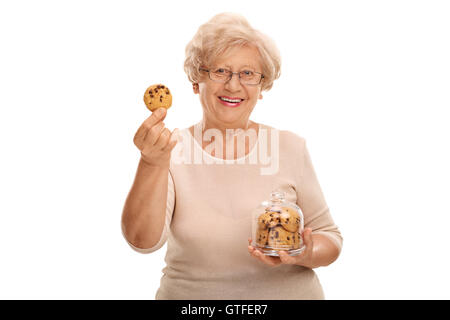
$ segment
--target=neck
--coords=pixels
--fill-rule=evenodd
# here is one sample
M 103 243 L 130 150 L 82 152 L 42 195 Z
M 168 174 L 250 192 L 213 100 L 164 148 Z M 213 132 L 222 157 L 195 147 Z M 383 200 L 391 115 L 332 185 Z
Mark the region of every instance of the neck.
M 215 129 L 221 132 L 223 137 L 230 136 L 237 136 L 243 130 L 245 131 L 251 128 L 255 128 L 255 123 L 247 119 L 243 120 L 238 123 L 231 123 L 229 124 L 212 121 L 204 117 L 200 123 L 203 132 L 209 129 Z

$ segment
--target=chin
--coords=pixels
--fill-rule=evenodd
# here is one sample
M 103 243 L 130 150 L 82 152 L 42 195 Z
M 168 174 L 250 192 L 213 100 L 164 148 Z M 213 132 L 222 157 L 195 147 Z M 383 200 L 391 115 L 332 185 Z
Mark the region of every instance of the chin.
M 216 119 L 221 122 L 224 123 L 234 123 L 238 121 L 242 118 L 239 112 L 236 112 L 236 110 L 231 110 L 231 112 L 227 110 L 226 112 L 221 112 L 220 114 L 216 114 Z

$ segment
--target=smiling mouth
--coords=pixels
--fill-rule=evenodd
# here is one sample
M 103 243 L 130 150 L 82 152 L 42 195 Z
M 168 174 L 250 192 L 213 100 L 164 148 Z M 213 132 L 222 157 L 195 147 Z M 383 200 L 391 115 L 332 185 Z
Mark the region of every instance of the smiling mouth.
M 231 103 L 239 103 L 243 101 L 245 99 L 237 98 L 231 98 L 219 96 L 219 99 L 226 102 Z

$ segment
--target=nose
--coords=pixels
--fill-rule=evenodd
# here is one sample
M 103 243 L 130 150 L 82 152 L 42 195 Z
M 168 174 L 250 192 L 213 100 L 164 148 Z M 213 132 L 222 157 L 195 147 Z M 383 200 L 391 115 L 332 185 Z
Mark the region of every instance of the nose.
M 239 77 L 239 73 L 234 73 L 231 75 L 231 79 L 225 83 L 225 88 L 232 92 L 239 91 L 241 87 L 240 79 Z

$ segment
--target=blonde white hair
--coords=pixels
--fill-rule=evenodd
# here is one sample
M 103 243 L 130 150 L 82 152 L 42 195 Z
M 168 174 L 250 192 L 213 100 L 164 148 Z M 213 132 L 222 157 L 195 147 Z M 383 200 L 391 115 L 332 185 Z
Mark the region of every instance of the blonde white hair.
M 215 16 L 205 24 L 201 25 L 191 41 L 187 45 L 185 50 L 186 56 L 184 64 L 184 69 L 189 79 L 193 83 L 199 83 L 201 78 L 200 68 L 211 65 L 215 59 L 223 54 L 229 49 L 236 46 L 252 46 L 256 47 L 259 53 L 264 78 L 261 85 L 261 91 L 270 90 L 273 84 L 274 80 L 278 79 L 280 75 L 281 60 L 279 52 L 273 40 L 259 31 L 253 28 L 243 16 L 233 13 L 222 13 Z

